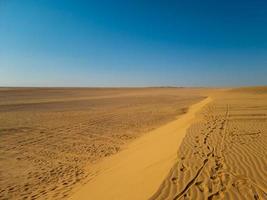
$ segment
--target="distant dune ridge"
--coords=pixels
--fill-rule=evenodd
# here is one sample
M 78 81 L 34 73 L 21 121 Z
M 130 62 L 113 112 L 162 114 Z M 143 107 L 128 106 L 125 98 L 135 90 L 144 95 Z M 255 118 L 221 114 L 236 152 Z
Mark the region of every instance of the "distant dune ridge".
M 267 199 L 267 86 L 228 89 L 188 88 L 90 88 L 0 88 L 0 200 L 9 199 L 115 199 L 139 200 L 149 199 Z
M 229 90 L 232 92 L 246 93 L 259 94 L 267 94 L 267 86 L 256 86 L 258 87 L 254 86 L 256 87 L 246 87 L 236 88 Z

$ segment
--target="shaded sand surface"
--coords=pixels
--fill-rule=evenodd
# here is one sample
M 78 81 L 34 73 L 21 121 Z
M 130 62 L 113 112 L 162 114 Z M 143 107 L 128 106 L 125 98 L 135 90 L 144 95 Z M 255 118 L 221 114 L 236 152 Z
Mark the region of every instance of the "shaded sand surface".
M 77 200 L 96 199 L 125 200 L 139 200 L 148 199 L 157 188 L 168 172 L 175 160 L 176 156 L 177 148 L 181 142 L 185 134 L 188 127 L 194 119 L 195 113 L 201 109 L 205 105 L 211 101 L 211 97 L 206 99 L 190 107 L 187 113 L 183 115 L 176 120 L 144 135 L 128 145 L 127 149 L 113 156 L 94 166 L 92 170 L 97 174 L 97 176 L 75 193 L 70 199 Z
M 203 100 L 208 93 L 208 89 L 180 88 L 137 88 L 127 89 L 111 88 L 107 89 L 87 88 L 0 88 L 0 199 L 65 199 L 72 193 L 73 188 L 78 188 L 96 175 L 91 166 L 105 158 L 116 153 L 131 141 L 141 135 L 173 120 L 178 116 L 186 112 L 189 106 Z
M 161 199 L 210 199 L 267 199 L 267 99 L 267 87 L 258 87 L 253 88 L 246 88 L 234 89 L 219 95 L 213 97 L 214 101 L 204 108 L 202 112 L 198 114 L 198 119 L 189 129 L 179 149 L 177 159 L 166 178 L 156 192 L 151 196 L 150 200 Z

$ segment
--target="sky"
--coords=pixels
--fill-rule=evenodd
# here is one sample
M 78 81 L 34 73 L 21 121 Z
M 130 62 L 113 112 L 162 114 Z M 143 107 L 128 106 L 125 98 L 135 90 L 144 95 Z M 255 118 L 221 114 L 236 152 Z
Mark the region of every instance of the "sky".
M 38 86 L 110 87 L 161 86 L 234 86 L 267 85 L 267 0 L 262 0 L 165 0 L 159 1 L 135 0 L 90 1 L 72 0 L 0 0 L 0 86 Z

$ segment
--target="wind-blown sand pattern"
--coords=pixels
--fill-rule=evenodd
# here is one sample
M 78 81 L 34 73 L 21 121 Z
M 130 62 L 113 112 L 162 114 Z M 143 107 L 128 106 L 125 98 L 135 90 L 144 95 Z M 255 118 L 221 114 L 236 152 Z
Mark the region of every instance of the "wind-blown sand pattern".
M 91 199 L 98 200 L 113 199 L 118 200 L 173 199 L 267 199 L 267 87 L 253 87 L 255 88 L 221 89 L 149 88 L 139 89 L 70 89 L 66 88 L 42 89 L 21 88 L 21 89 L 0 88 L 0 199 L 70 199 L 74 200 Z
M 150 132 L 131 143 L 126 150 L 114 156 L 109 158 L 95 166 L 94 170 L 99 174 L 70 198 L 70 199 L 75 200 L 98 199 L 105 199 L 116 200 L 121 199 L 134 200 L 148 199 L 152 193 L 156 190 L 158 186 L 167 174 L 168 171 L 171 167 L 176 157 L 177 148 L 182 141 L 187 129 L 195 118 L 195 113 L 199 111 L 204 105 L 208 104 L 212 99 L 208 98 L 190 107 L 187 113 L 179 117 L 178 119 Z
M 97 174 L 90 167 L 104 158 L 114 154 L 123 149 L 126 144 L 143 134 L 173 120 L 178 116 L 186 112 L 189 106 L 202 100 L 206 94 L 203 89 L 163 88 L 125 89 L 109 89 L 55 88 L 51 89 L 47 88 L 0 88 L 0 199 L 65 199 L 72 193 L 73 188 L 78 188 Z
M 175 199 L 173 200 L 183 199 L 267 199 L 267 117 L 267 87 L 263 88 L 249 88 L 232 90 L 219 96 L 215 97 L 213 103 L 209 105 L 199 114 L 198 119 L 190 128 L 179 149 L 177 160 L 171 169 L 167 177 L 163 182 L 156 193 L 149 199 Z

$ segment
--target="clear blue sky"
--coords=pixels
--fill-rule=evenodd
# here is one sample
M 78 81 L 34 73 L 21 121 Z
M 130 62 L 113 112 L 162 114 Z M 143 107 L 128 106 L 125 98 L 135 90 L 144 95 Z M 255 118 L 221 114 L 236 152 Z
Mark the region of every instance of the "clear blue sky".
M 267 0 L 261 0 L 201 0 L 151 1 L 139 0 L 107 1 L 29 0 L 0 0 L 0 86 L 162 86 L 166 85 L 179 86 L 220 86 L 267 85 Z

